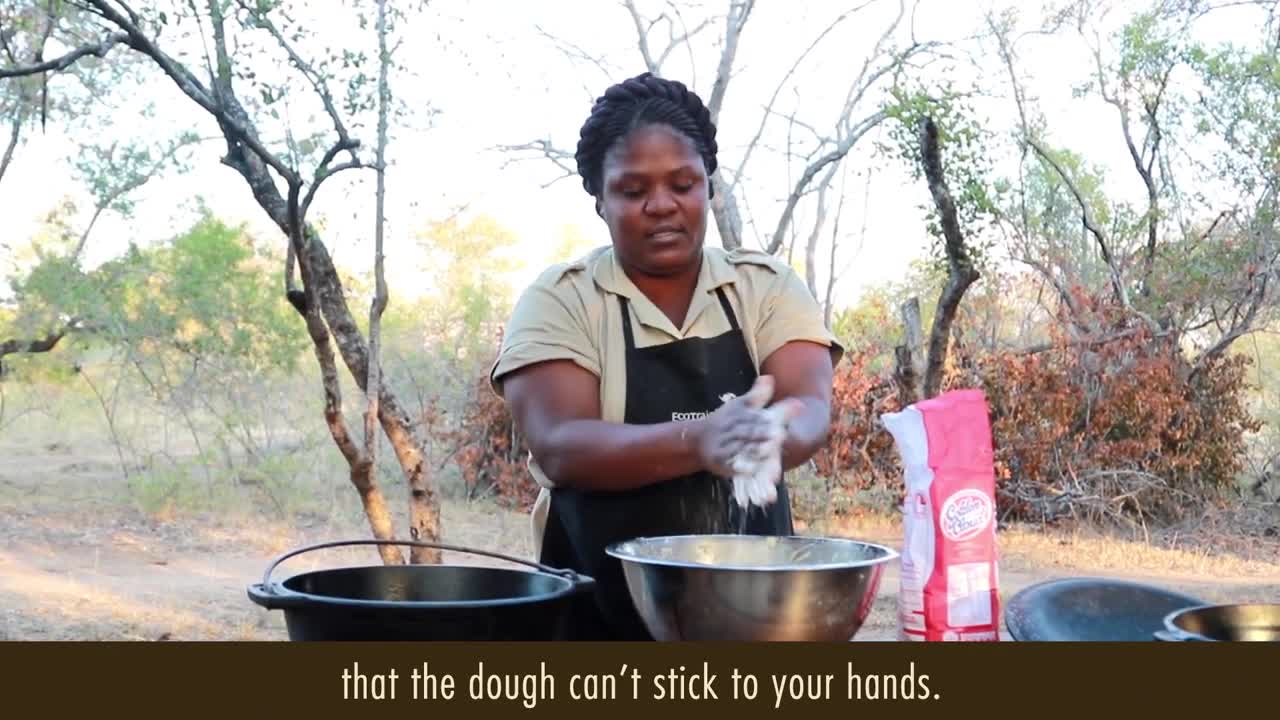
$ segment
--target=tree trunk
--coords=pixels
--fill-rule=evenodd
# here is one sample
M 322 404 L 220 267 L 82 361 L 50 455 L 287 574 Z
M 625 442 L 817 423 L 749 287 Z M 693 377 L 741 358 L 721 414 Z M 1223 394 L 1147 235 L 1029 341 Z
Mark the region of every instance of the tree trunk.
M 924 398 L 922 383 L 924 366 L 922 322 L 918 299 L 913 297 L 900 307 L 904 331 L 904 344 L 895 347 L 895 366 L 894 375 L 899 391 L 899 399 L 903 408 Z
M 805 250 L 805 277 L 808 288 L 815 299 L 821 296 L 817 284 L 816 256 L 818 249 L 818 243 L 826 222 L 828 212 L 826 202 L 827 194 L 839 165 L 833 164 L 819 184 L 818 188 L 817 209 Z M 833 235 L 832 243 L 834 247 L 836 240 Z
M 904 330 L 904 344 L 895 347 L 895 379 L 899 388 L 899 398 L 904 406 L 936 396 L 940 391 L 954 318 L 961 300 L 967 289 L 979 276 L 972 263 L 959 226 L 956 208 L 948 190 L 941 161 L 937 127 L 931 118 L 925 118 L 920 129 L 921 158 L 929 189 L 939 212 L 949 266 L 949 280 L 940 295 L 928 341 L 927 353 L 922 353 L 923 332 L 918 299 L 912 298 L 901 307 Z
M 390 389 L 382 386 L 379 393 L 379 419 L 405 475 L 410 491 L 410 535 L 412 539 L 430 542 L 439 541 L 441 528 L 438 496 L 428 474 L 422 442 L 411 419 Z M 343 361 L 363 392 L 367 387 L 368 350 L 348 306 L 339 277 L 325 246 L 312 228 L 306 227 L 305 242 L 320 308 Z M 242 174 L 249 183 L 259 204 L 286 234 L 289 227 L 287 204 L 268 174 L 267 167 L 250 154 L 242 151 L 227 157 L 228 164 Z M 415 547 L 411 551 L 412 562 L 439 563 L 441 555 L 437 550 Z
M 960 301 L 970 285 L 978 279 L 979 274 L 974 267 L 959 225 L 956 208 L 946 184 L 940 153 L 938 130 L 932 118 L 925 118 L 920 131 L 921 156 L 929 188 L 938 210 L 945 241 L 944 245 L 949 265 L 949 275 L 947 283 L 939 298 L 929 341 L 929 347 L 924 382 L 924 398 L 937 396 L 941 386 L 952 326 Z
M 735 197 L 731 188 L 723 180 L 718 170 L 711 178 L 716 196 L 712 204 L 712 211 L 724 249 L 729 250 L 736 250 L 742 246 L 742 224 Z
M 378 393 L 380 421 L 405 475 L 410 491 L 410 535 L 412 539 L 431 542 L 440 540 L 440 515 L 438 497 L 430 481 L 424 458 L 423 443 L 416 433 L 414 424 L 391 390 L 383 386 Z M 366 391 L 368 374 L 368 349 L 348 306 L 341 281 L 327 249 L 314 229 L 308 226 L 302 229 L 303 242 L 314 285 L 314 295 L 344 363 L 362 391 Z M 280 193 L 266 164 L 242 144 L 229 140 L 230 150 L 223 162 L 240 173 L 249 185 L 257 203 L 287 236 L 291 232 L 289 203 Z M 242 127 L 251 127 L 243 110 L 228 93 L 221 97 L 225 110 L 239 121 Z M 439 563 L 441 556 L 438 550 L 415 547 L 411 551 L 412 562 Z

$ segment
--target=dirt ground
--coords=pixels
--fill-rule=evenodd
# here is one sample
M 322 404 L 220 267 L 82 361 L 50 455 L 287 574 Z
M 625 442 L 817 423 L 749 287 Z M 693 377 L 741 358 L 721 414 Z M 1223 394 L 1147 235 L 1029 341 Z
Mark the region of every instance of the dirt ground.
M 282 614 L 263 610 L 246 599 L 245 588 L 259 579 L 274 555 L 310 543 L 367 537 L 353 494 L 338 504 L 342 511 L 293 514 L 289 520 L 242 512 L 145 514 L 131 504 L 110 453 L 87 454 L 58 443 L 37 447 L 0 440 L 0 640 L 285 640 Z M 1027 585 L 1053 577 L 1091 575 L 1138 579 L 1215 601 L 1280 601 L 1280 540 L 1254 537 L 1231 552 L 1216 552 L 1202 543 L 1175 540 L 1158 543 L 1079 533 L 1053 534 L 1010 528 L 999 533 L 1001 595 L 1005 600 Z M 449 503 L 444 506 L 445 542 L 524 556 L 530 553 L 527 518 L 486 504 Z M 894 640 L 898 572 L 891 566 L 884 577 L 874 611 L 857 640 Z M 801 530 L 809 534 L 834 534 L 899 545 L 901 535 L 891 519 L 869 518 Z M 319 551 L 291 559 L 279 568 L 277 577 L 326 566 L 377 562 L 371 548 Z M 495 562 L 480 557 L 447 554 L 446 561 L 485 564 Z M 391 488 L 391 502 L 401 505 L 401 495 Z

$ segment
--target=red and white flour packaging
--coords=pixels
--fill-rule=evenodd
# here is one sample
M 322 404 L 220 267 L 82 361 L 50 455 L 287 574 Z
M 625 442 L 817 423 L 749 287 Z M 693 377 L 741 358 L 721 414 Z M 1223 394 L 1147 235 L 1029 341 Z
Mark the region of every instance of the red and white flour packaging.
M 894 439 L 904 468 L 905 490 L 903 505 L 904 543 L 900 558 L 899 639 L 921 641 L 999 641 L 998 565 L 996 539 L 993 451 L 988 407 L 982 390 L 953 390 L 880 418 Z

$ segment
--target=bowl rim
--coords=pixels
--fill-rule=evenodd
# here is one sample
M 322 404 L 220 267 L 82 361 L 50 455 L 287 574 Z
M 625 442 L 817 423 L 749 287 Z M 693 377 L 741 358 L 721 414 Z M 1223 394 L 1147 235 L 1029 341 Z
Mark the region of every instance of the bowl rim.
M 1189 616 L 1200 615 L 1237 608 L 1254 607 L 1262 607 L 1273 608 L 1280 607 L 1280 602 L 1228 602 L 1218 603 L 1206 602 L 1177 609 L 1166 614 L 1162 620 L 1163 628 L 1176 637 L 1212 641 L 1218 640 L 1205 634 L 1185 628 L 1180 621 Z
M 623 562 L 629 562 L 644 565 L 715 571 L 756 572 L 803 572 L 823 570 L 853 569 L 881 565 L 896 560 L 901 554 L 891 547 L 879 543 L 834 536 L 789 534 L 785 535 L 748 535 L 729 533 L 717 533 L 705 534 L 691 533 L 653 536 L 641 536 L 608 544 L 605 550 L 608 555 Z M 681 560 L 642 557 L 623 551 L 623 547 L 631 544 L 684 539 L 688 538 L 717 539 L 731 538 L 736 539 L 750 538 L 796 540 L 813 540 L 855 545 L 875 549 L 881 554 L 877 557 L 862 560 L 813 564 L 784 564 L 763 566 L 735 564 L 712 564 Z

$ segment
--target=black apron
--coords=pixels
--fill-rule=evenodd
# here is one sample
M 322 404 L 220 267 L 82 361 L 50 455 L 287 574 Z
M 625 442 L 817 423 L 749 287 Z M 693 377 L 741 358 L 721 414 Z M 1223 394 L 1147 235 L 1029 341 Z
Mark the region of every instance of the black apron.
M 692 534 L 726 534 L 789 535 L 794 533 L 787 489 L 779 477 L 777 502 L 767 508 L 751 507 L 745 514 L 732 499 L 732 480 L 707 473 L 698 473 L 628 491 L 606 492 L 553 488 L 539 561 L 554 567 L 568 567 L 596 579 L 595 593 L 580 595 L 572 623 L 572 639 L 586 640 L 652 640 L 630 598 L 620 562 L 605 553 L 607 545 L 637 537 Z M 714 338 L 689 338 L 647 348 L 636 348 L 627 298 L 619 297 L 626 348 L 626 401 L 624 423 L 647 424 L 673 421 L 673 414 L 709 413 L 718 408 L 725 393 L 741 396 L 751 388 L 758 374 L 731 306 L 720 288 L 715 291 L 732 329 Z

